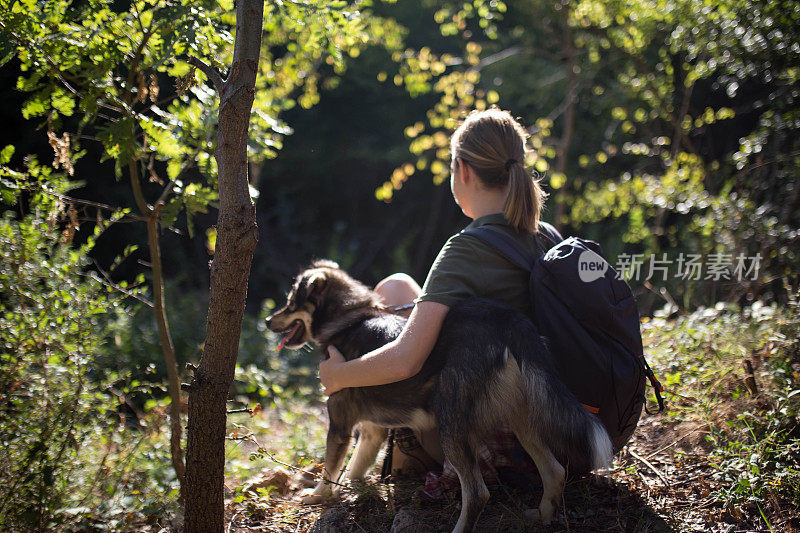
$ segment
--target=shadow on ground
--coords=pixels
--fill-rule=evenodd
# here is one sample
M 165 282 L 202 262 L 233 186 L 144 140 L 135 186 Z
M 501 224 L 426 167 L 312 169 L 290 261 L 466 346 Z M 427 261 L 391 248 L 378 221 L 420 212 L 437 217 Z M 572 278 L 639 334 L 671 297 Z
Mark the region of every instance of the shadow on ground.
M 478 523 L 477 531 L 512 533 L 524 531 L 557 531 L 580 532 L 617 531 L 658 532 L 675 530 L 628 485 L 604 477 L 595 476 L 569 482 L 564 492 L 562 506 L 552 524 L 546 527 L 525 517 L 525 510 L 538 506 L 541 490 L 537 483 L 530 483 L 527 488 L 514 483 L 491 488 L 491 498 Z M 309 530 L 318 533 L 370 532 L 415 533 L 450 531 L 456 523 L 460 509 L 460 494 L 453 494 L 449 499 L 432 502 L 422 502 L 414 492 L 418 484 L 384 486 L 376 485 L 365 486 L 362 491 L 350 494 L 337 504 L 324 510 Z

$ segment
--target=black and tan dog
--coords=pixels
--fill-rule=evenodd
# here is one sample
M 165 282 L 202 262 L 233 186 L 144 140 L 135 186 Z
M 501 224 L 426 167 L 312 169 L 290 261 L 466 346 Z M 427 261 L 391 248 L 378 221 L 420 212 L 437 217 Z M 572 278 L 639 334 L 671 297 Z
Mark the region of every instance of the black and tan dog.
M 438 426 L 442 448 L 458 474 L 462 490 L 462 508 L 454 532 L 472 531 L 489 495 L 480 472 L 476 454 L 479 444 L 499 426 L 510 428 L 536 463 L 545 489 L 538 510 L 542 523 L 550 522 L 564 486 L 566 464 L 572 473 L 585 472 L 608 465 L 613 451 L 607 433 L 598 419 L 581 406 L 555 373 L 545 342 L 527 316 L 492 300 L 472 298 L 449 310 L 436 345 L 419 373 L 410 379 L 381 386 L 344 389 L 328 397 L 329 422 L 324 477 L 306 502 L 319 502 L 335 492 L 330 481 L 339 479 L 355 425 L 360 423 L 360 438 L 347 470 L 349 479 L 362 479 L 374 461 L 387 435 L 386 428 L 405 427 L 423 430 Z M 270 330 L 284 334 L 280 346 L 299 347 L 312 340 L 326 352 L 329 345 L 335 345 L 350 361 L 398 337 L 406 320 L 384 310 L 376 294 L 328 261 L 318 261 L 299 274 L 287 298 L 287 305 L 267 319 Z

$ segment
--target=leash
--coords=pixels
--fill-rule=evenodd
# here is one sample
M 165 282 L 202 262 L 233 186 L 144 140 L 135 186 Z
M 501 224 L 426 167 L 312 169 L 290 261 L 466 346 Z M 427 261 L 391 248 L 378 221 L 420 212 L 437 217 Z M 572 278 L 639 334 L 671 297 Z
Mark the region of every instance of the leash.
M 412 459 L 417 462 L 423 472 L 427 472 L 429 468 L 428 464 L 413 452 L 418 451 L 425 453 L 425 451 L 413 430 L 409 428 L 394 428 L 390 429 L 386 452 L 382 466 L 380 479 L 382 483 L 390 483 L 391 479 L 393 462 L 393 450 L 395 446 L 401 452 L 408 458 Z M 400 468 L 401 471 L 409 465 L 407 461 Z
M 644 368 L 645 374 L 654 390 L 654 391 L 658 405 L 658 410 L 653 412 L 648 409 L 646 401 L 644 406 L 645 412 L 649 415 L 660 413 L 665 409 L 665 404 L 661 394 L 664 390 L 663 386 L 656 377 L 643 355 L 639 356 Z
M 416 303 L 411 303 L 406 305 L 394 306 L 389 306 L 379 305 L 378 308 L 383 311 L 394 313 L 415 307 Z
M 391 474 L 392 465 L 393 461 L 393 453 L 395 434 L 395 429 L 389 429 L 389 435 L 387 445 L 387 450 L 384 459 L 381 471 L 380 482 L 385 483 L 387 479 Z

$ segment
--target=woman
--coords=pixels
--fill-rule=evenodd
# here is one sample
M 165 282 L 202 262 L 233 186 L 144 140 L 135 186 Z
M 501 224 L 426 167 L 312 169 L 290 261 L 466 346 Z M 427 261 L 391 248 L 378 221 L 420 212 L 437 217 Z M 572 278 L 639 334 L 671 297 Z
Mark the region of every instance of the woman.
M 413 301 L 415 305 L 401 336 L 388 344 L 357 359 L 346 362 L 334 347 L 330 349 L 330 358 L 320 363 L 320 377 L 326 394 L 330 395 L 343 388 L 381 385 L 406 379 L 417 373 L 432 350 L 449 309 L 462 300 L 472 296 L 491 298 L 501 301 L 531 316 L 528 279 L 530 274 L 507 261 L 488 245 L 474 236 L 460 233 L 450 238 L 439 253 L 422 288 L 406 275 L 394 275 L 381 282 L 376 289 L 388 305 L 399 306 Z M 564 238 L 550 225 L 540 221 L 540 213 L 547 195 L 524 167 L 525 141 L 527 134 L 508 112 L 494 109 L 471 113 L 451 137 L 451 189 L 454 199 L 466 216 L 474 220 L 467 228 L 490 224 L 501 228 L 531 252 L 537 252 L 537 231 L 544 231 L 551 241 L 560 242 Z M 421 435 L 422 445 L 431 456 L 441 462 L 442 456 L 436 435 Z

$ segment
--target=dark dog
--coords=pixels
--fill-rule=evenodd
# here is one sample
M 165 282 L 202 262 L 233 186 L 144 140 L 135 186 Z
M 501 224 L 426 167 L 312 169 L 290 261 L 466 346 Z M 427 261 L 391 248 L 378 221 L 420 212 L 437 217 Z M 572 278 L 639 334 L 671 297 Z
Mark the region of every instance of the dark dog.
M 407 427 L 423 430 L 438 426 L 442 448 L 459 476 L 462 490 L 462 508 L 454 532 L 472 531 L 489 495 L 478 466 L 476 452 L 481 441 L 499 426 L 510 427 L 536 464 L 543 482 L 543 495 L 538 509 L 541 522 L 549 523 L 563 491 L 566 464 L 572 473 L 586 472 L 609 465 L 612 454 L 611 442 L 600 421 L 581 406 L 555 373 L 545 342 L 529 319 L 515 310 L 491 300 L 471 298 L 449 310 L 436 344 L 420 372 L 410 379 L 381 386 L 345 389 L 330 396 L 327 403 L 330 421 L 327 443 L 324 478 L 306 502 L 318 502 L 333 493 L 333 482 L 339 478 L 355 424 L 360 424 L 360 439 L 347 469 L 349 479 L 362 479 L 374 461 L 387 434 L 386 428 Z M 299 347 L 313 339 L 325 352 L 330 344 L 336 346 L 349 361 L 394 340 L 402 330 L 406 320 L 384 310 L 376 294 L 328 261 L 318 261 L 298 275 L 284 307 L 271 316 L 266 323 L 272 331 L 284 333 L 280 346 Z

